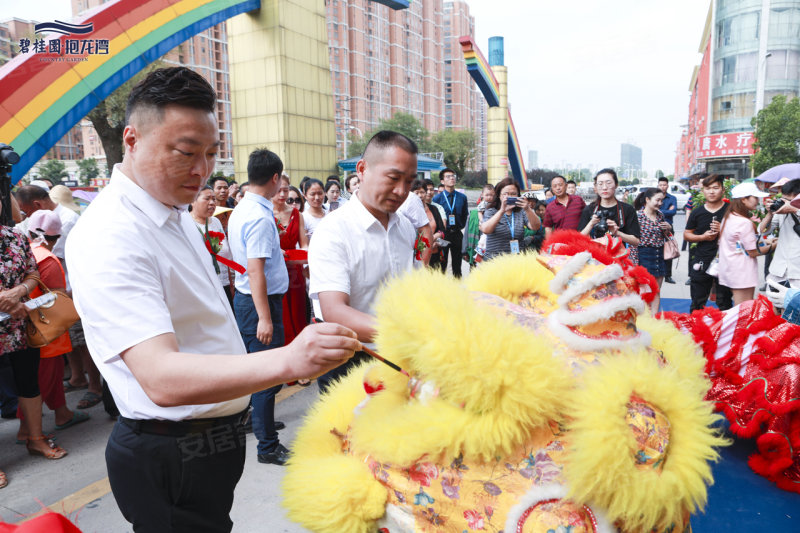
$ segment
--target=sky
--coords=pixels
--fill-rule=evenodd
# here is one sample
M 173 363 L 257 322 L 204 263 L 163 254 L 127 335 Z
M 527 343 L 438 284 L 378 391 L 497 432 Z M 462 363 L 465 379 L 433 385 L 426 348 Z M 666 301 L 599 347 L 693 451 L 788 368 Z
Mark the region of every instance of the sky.
M 509 74 L 509 103 L 526 164 L 529 150 L 537 150 L 539 166 L 561 167 L 567 165 L 597 168 L 620 165 L 620 144 L 628 142 L 643 149 L 643 167 L 653 176 L 656 168 L 668 175 L 674 172 L 675 151 L 683 124 L 688 122 L 689 86 L 694 66 L 702 59 L 698 50 L 711 0 L 672 0 L 668 2 L 652 0 L 527 0 L 466 0 L 475 19 L 477 43 L 488 59 L 488 38 L 497 35 L 504 37 L 505 61 Z
M 505 40 L 505 63 L 509 71 L 509 102 L 526 164 L 529 149 L 538 151 L 539 166 L 600 168 L 620 165 L 620 145 L 626 141 L 643 149 L 643 167 L 652 175 L 657 168 L 671 175 L 674 170 L 675 151 L 683 124 L 688 121 L 689 85 L 693 69 L 700 61 L 699 45 L 711 0 L 555 0 L 467 0 L 476 25 L 476 40 L 483 53 L 488 56 L 488 37 L 499 35 Z M 37 0 L 26 2 L 0 0 L 0 19 L 12 17 L 41 20 L 70 19 L 71 13 L 70 0 Z

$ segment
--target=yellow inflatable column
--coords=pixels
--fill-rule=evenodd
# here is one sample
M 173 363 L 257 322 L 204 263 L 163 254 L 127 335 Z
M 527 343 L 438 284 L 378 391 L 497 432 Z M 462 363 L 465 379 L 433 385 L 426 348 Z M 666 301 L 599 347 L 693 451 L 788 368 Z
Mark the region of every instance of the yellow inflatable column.
M 495 184 L 508 176 L 508 101 L 507 68 L 504 63 L 503 37 L 490 37 L 489 42 L 489 63 L 498 84 L 499 107 L 488 107 L 487 136 L 488 174 L 488 183 Z
M 234 153 L 236 178 L 239 182 L 247 180 L 246 170 L 249 153 L 256 148 L 265 147 L 277 153 L 295 184 L 305 175 L 321 179 L 335 171 L 336 161 L 334 115 L 328 49 L 325 3 L 317 0 L 262 0 L 261 9 L 228 20 Z

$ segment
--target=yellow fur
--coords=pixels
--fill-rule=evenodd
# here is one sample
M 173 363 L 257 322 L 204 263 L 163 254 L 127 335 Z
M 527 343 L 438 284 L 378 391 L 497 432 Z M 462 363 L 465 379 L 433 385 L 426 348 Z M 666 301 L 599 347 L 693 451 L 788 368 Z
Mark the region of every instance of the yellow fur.
M 468 290 L 486 292 L 497 295 L 513 303 L 518 303 L 521 296 L 528 293 L 538 293 L 546 297 L 555 305 L 557 297 L 550 292 L 549 285 L 554 276 L 551 271 L 536 260 L 536 253 L 503 255 L 481 264 L 477 269 L 471 270 L 466 283 Z
M 362 377 L 369 365 L 357 368 L 333 387 L 325 398 L 335 398 L 337 401 L 317 401 L 311 409 L 292 446 L 293 450 L 282 484 L 284 498 L 283 503 L 289 518 L 314 531 L 325 533 L 353 532 L 358 533 L 372 531 L 374 522 L 383 515 L 387 496 L 386 488 L 376 481 L 365 464 L 351 456 L 342 454 L 342 440 L 330 432 L 334 429 L 342 435 L 346 434 L 354 415 L 354 408 L 365 398 Z M 314 495 L 312 503 L 309 498 L 310 493 Z
M 567 425 L 569 431 L 570 455 L 564 469 L 572 497 L 578 501 L 600 506 L 611 521 L 622 520 L 627 530 L 640 531 L 682 523 L 685 511 L 692 512 L 704 505 L 706 500 L 706 484 L 713 483 L 709 461 L 718 459 L 715 447 L 725 445 L 725 440 L 709 427 L 720 417 L 713 414 L 711 404 L 704 401 L 697 390 L 685 389 L 686 379 L 674 365 L 660 367 L 653 357 L 641 352 L 607 357 L 599 366 L 586 368 L 583 374 L 583 387 L 573 393 L 568 411 L 571 420 Z M 662 411 L 670 421 L 670 436 L 666 460 L 661 473 L 636 468 L 634 460 L 635 440 L 625 418 L 627 404 L 633 392 Z
M 653 335 L 652 348 L 661 351 L 669 364 L 662 369 L 650 350 L 602 353 L 600 365 L 588 365 L 575 377 L 567 366 L 567 358 L 553 357 L 554 345 L 548 332 L 527 329 L 476 302 L 469 290 L 491 293 L 518 304 L 521 295 L 535 292 L 555 304 L 549 285 L 554 275 L 531 255 L 500 257 L 471 272 L 466 288 L 440 273 L 416 270 L 382 289 L 377 307 L 378 352 L 416 376 L 439 387 L 440 397 L 424 402 L 408 398 L 408 378 L 380 363 L 367 364 L 353 370 L 312 407 L 293 445 L 293 454 L 283 481 L 284 501 L 289 517 L 312 531 L 328 533 L 373 531 L 392 495 L 371 473 L 364 456 L 401 469 L 425 458 L 445 465 L 461 454 L 465 465 L 504 457 L 555 420 L 568 424 L 562 438 L 569 451 L 563 474 L 575 500 L 597 506 L 613 521 L 621 521 L 626 531 L 649 531 L 652 527 L 683 523 L 684 515 L 704 505 L 711 476 L 708 461 L 718 458 L 714 448 L 726 442 L 709 428 L 717 419 L 703 396 L 709 386 L 703 375 L 704 362 L 693 342 L 670 324 L 650 317 L 639 317 L 637 326 Z M 663 472 L 641 471 L 634 466 L 634 437 L 625 419 L 627 402 L 633 392 L 663 411 L 671 423 L 670 442 Z M 384 389 L 367 398 L 362 382 L 384 385 Z M 351 454 L 342 450 L 344 436 L 349 436 Z
M 407 402 L 401 390 L 394 395 L 384 394 L 364 411 L 354 427 L 354 438 L 379 459 L 404 465 L 426 453 L 433 455 L 444 452 L 450 457 L 463 453 L 465 459 L 489 459 L 512 450 L 521 443 L 532 430 L 559 416 L 562 401 L 572 384 L 572 379 L 563 361 L 553 357 L 553 347 L 550 340 L 497 315 L 474 300 L 456 281 L 441 274 L 420 270 L 394 282 L 382 292 L 377 308 L 379 353 L 403 367 L 412 369 L 425 380 L 434 382 L 441 390 L 440 398 L 425 406 Z M 419 433 L 420 421 L 424 421 L 428 435 L 403 439 L 396 436 Z

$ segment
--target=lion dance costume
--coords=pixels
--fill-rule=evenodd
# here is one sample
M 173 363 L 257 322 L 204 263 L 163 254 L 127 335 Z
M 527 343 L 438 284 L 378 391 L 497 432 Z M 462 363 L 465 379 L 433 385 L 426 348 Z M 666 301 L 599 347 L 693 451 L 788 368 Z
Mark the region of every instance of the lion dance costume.
M 604 532 L 689 532 L 689 516 L 704 505 L 716 447 L 726 443 L 712 426 L 719 417 L 704 397 L 710 385 L 703 374 L 704 361 L 693 341 L 668 322 L 642 316 L 655 281 L 644 271 L 576 233 L 556 233 L 545 245 L 548 254 L 500 257 L 475 269 L 463 285 L 438 273 L 417 270 L 385 287 L 377 307 L 378 345 L 381 354 L 410 372 L 409 378 L 377 362 L 356 368 L 313 407 L 297 437 L 283 485 L 285 506 L 291 518 L 317 533 L 486 531 L 561 533 Z

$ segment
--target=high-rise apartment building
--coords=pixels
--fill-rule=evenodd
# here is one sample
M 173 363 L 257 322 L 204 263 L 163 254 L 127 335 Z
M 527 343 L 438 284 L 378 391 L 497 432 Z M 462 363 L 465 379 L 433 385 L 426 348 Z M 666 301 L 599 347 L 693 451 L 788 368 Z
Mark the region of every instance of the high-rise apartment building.
M 528 150 L 528 156 L 527 169 L 534 169 L 539 168 L 538 163 L 538 151 L 534 150 Z
M 223 22 L 196 35 L 164 55 L 161 59 L 166 66 L 186 66 L 197 72 L 209 81 L 217 95 L 217 119 L 221 142 L 217 160 L 216 170 L 228 175 L 233 175 L 233 147 L 227 36 L 226 23 Z M 105 3 L 110 0 L 72 0 L 73 15 L 78 15 Z M 83 132 L 88 137 L 97 136 L 93 129 L 84 127 Z
M 475 133 L 477 142 L 476 156 L 472 165 L 474 170 L 484 169 L 487 165 L 487 123 L 486 102 L 468 72 L 459 41 L 460 36 L 468 36 L 475 37 L 475 19 L 470 14 L 468 4 L 462 0 L 445 0 L 444 5 L 444 67 L 445 89 L 445 126 L 449 129 L 461 130 L 470 129 Z
M 749 161 L 753 153 L 751 119 L 778 94 L 793 98 L 800 93 L 800 0 L 713 0 L 709 10 L 699 50 L 704 55 L 701 64 L 694 69 L 690 86 L 691 96 L 688 121 L 678 145 L 675 176 L 685 176 L 700 172 L 715 173 L 739 179 L 750 178 Z
M 4 64 L 12 58 L 12 53 L 11 38 L 8 26 L 6 23 L 0 23 L 0 65 Z
M 621 146 L 621 161 L 620 166 L 625 170 L 642 170 L 642 152 L 641 148 L 629 143 L 623 143 Z
M 335 121 L 338 153 L 344 155 L 345 136 L 352 133 L 361 134 L 376 127 L 381 119 L 389 119 L 398 111 L 410 113 L 420 120 L 428 131 L 439 131 L 445 127 L 445 97 L 443 47 L 443 0 L 427 0 L 423 2 L 412 2 L 407 9 L 395 10 L 370 0 L 326 0 L 331 73 L 335 103 Z

